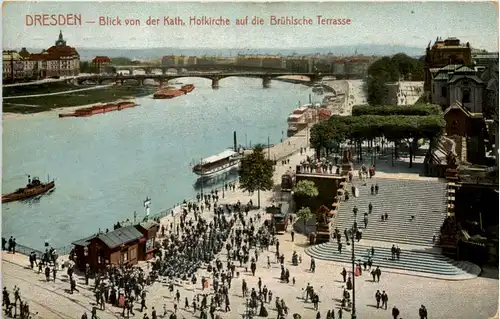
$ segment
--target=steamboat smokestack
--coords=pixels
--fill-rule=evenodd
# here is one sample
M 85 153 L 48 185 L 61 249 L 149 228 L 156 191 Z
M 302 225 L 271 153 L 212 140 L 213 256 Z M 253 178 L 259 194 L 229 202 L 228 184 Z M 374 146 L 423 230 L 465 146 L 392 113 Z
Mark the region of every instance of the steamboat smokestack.
M 234 130 L 233 135 L 234 151 L 236 152 L 238 151 L 237 146 L 237 139 L 236 130 L 235 132 Z

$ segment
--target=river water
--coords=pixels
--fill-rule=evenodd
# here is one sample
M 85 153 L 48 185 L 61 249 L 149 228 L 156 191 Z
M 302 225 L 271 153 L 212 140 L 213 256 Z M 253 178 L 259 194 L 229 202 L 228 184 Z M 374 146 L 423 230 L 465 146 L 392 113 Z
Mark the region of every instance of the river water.
M 54 247 L 65 246 L 76 240 L 113 226 L 118 220 L 133 219 L 135 210 L 139 219 L 144 216 L 143 200 L 148 196 L 152 199 L 151 214 L 169 208 L 187 198 L 193 198 L 199 190 L 195 189 L 196 176 L 191 171 L 192 162 L 217 153 L 233 144 L 233 131 L 237 131 L 238 145 L 266 143 L 269 135 L 271 143 L 280 143 L 283 130 L 286 138 L 286 117 L 300 102 L 307 103 L 311 89 L 306 86 L 274 81 L 270 89 L 262 89 L 262 79 L 228 78 L 220 81 L 220 89 L 212 90 L 210 81 L 199 78 L 179 79 L 184 83 L 195 83 L 196 89 L 187 95 L 170 100 L 154 100 L 149 97 L 138 98 L 139 107 L 86 118 L 60 118 L 53 112 L 4 121 L 3 126 L 3 193 L 8 193 L 26 184 L 28 174 L 39 177 L 43 182 L 49 176 L 56 179 L 56 191 L 35 200 L 2 204 L 2 236 L 7 237 L 13 235 L 18 243 L 41 250 L 46 240 Z

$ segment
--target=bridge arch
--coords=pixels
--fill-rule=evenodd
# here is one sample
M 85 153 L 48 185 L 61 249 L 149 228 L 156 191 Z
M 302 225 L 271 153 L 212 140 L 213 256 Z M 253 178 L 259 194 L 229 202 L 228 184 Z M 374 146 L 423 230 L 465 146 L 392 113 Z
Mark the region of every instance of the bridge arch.
M 150 70 L 149 74 L 156 75 L 163 75 L 165 73 L 165 69 L 160 67 L 152 67 Z

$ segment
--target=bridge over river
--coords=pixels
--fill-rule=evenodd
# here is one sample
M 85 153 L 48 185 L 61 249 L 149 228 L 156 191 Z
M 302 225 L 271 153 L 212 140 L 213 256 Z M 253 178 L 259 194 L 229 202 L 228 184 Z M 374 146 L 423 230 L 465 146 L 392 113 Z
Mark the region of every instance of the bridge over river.
M 73 81 L 78 84 L 89 83 L 93 83 L 97 85 L 101 85 L 105 82 L 111 81 L 122 85 L 125 81 L 132 80 L 136 81 L 140 85 L 144 85 L 144 80 L 151 80 L 158 81 L 162 85 L 172 79 L 188 77 L 194 77 L 205 78 L 211 80 L 213 88 L 218 88 L 221 79 L 229 77 L 243 77 L 262 78 L 264 87 L 266 88 L 270 86 L 271 80 L 281 77 L 288 76 L 300 76 L 309 78 L 311 84 L 319 82 L 325 77 L 346 78 L 345 74 L 341 75 L 330 73 L 307 73 L 285 72 L 181 72 L 183 73 L 171 74 L 127 74 L 129 75 L 117 74 L 109 75 L 101 74 L 81 76 L 74 78 Z M 351 75 L 354 77 L 357 75 Z

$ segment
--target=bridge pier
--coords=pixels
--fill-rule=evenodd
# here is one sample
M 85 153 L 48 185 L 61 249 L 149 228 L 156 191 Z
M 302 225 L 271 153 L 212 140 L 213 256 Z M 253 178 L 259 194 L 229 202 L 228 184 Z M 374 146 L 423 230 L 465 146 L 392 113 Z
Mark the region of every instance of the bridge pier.
M 263 88 L 270 88 L 271 86 L 271 78 L 269 77 L 264 77 L 263 80 Z
M 214 89 L 218 89 L 219 87 L 219 79 L 213 78 L 212 81 L 212 88 Z

